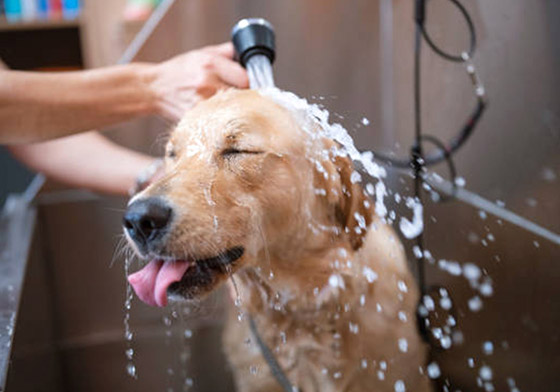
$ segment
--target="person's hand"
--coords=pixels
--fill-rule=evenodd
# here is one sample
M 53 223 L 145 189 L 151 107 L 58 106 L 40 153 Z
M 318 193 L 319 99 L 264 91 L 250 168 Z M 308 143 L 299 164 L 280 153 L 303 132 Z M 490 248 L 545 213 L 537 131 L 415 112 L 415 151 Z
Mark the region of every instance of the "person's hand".
M 151 67 L 150 74 L 150 87 L 155 96 L 156 112 L 160 115 L 173 121 L 178 121 L 188 109 L 192 108 L 195 104 L 214 95 L 218 90 L 232 87 L 247 88 L 249 83 L 245 69 L 238 63 L 233 60 L 234 50 L 232 43 L 226 43 L 219 45 L 206 47 L 188 52 Z

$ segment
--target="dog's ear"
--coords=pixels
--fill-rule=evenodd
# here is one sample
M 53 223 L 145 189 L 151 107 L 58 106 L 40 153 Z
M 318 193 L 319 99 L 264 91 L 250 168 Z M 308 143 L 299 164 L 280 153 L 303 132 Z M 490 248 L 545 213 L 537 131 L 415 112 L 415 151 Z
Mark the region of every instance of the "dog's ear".
M 353 179 L 354 167 L 351 161 L 348 157 L 338 156 L 334 158 L 334 164 L 340 180 L 340 188 L 341 194 L 335 207 L 335 216 L 337 221 L 348 236 L 351 244 L 354 250 L 358 249 L 362 244 L 368 228 L 372 221 L 373 217 L 373 207 L 371 201 L 367 196 L 360 183 Z

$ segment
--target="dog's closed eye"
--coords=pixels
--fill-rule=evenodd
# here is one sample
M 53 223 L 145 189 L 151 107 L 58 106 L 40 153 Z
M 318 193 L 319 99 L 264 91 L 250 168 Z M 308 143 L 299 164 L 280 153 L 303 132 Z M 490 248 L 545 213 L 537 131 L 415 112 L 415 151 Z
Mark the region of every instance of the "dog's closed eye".
M 229 147 L 225 149 L 221 152 L 222 156 L 227 158 L 243 154 L 260 154 L 264 152 L 262 151 L 256 150 L 252 150 L 240 149 L 233 147 Z

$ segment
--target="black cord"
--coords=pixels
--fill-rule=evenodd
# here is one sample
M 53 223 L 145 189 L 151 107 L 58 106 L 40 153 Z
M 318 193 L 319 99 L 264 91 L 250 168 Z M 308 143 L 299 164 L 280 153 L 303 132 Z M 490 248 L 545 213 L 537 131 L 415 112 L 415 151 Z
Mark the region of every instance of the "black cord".
M 465 56 L 458 56 L 450 54 L 437 46 L 433 41 L 427 32 L 424 26 L 425 22 L 425 0 L 416 0 L 415 7 L 415 20 L 416 24 L 415 47 L 415 64 L 414 68 L 415 88 L 415 126 L 416 144 L 421 145 L 418 141 L 418 135 L 420 120 L 420 89 L 415 87 L 420 78 L 420 67 L 416 65 L 417 60 L 419 64 L 420 50 L 421 37 L 423 37 L 434 52 L 446 60 L 457 62 L 464 62 L 472 58 L 476 49 L 476 31 L 471 18 L 464 6 L 457 0 L 449 0 L 459 9 L 467 24 L 470 36 L 470 46 Z M 423 165 L 427 167 L 437 164 L 445 160 L 450 161 L 451 157 L 467 140 L 471 135 L 482 115 L 486 107 L 486 103 L 482 96 L 477 93 L 477 105 L 468 118 L 456 136 L 446 145 L 440 142 L 444 147 L 439 149 L 438 151 L 423 158 Z M 390 166 L 398 168 L 414 168 L 413 158 L 400 158 L 387 155 L 378 152 L 374 152 L 374 157 L 379 161 Z
M 422 34 L 427 43 L 431 48 L 435 52 L 442 57 L 450 61 L 457 62 L 465 62 L 467 58 L 471 58 L 476 48 L 476 34 L 475 30 L 474 25 L 470 16 L 464 7 L 459 1 L 455 0 L 448 0 L 453 4 L 459 9 L 463 16 L 467 24 L 469 30 L 470 40 L 470 46 L 467 52 L 468 57 L 464 58 L 462 54 L 458 55 L 449 54 L 442 49 L 437 46 L 433 41 L 426 30 L 424 24 L 424 17 L 421 23 L 419 23 L 421 26 Z M 418 18 L 416 18 L 416 19 L 418 23 Z M 421 1 L 422 3 L 425 1 Z
M 421 41 L 423 37 L 434 52 L 446 60 L 457 62 L 467 62 L 472 56 L 476 48 L 476 32 L 469 14 L 458 0 L 449 0 L 459 9 L 466 21 L 470 35 L 470 47 L 468 51 L 458 56 L 450 54 L 438 47 L 433 41 L 425 29 L 425 0 L 416 0 L 415 7 L 414 68 L 414 109 L 415 141 L 411 149 L 411 155 L 409 161 L 377 154 L 377 159 L 398 167 L 412 167 L 414 175 L 414 195 L 417 202 L 422 203 L 422 186 L 425 173 L 425 167 L 446 160 L 449 167 L 454 195 L 456 191 L 456 171 L 451 155 L 462 146 L 472 133 L 485 108 L 485 102 L 483 98 L 483 92 L 477 91 L 480 87 L 472 65 L 472 69 L 467 69 L 473 81 L 478 99 L 477 106 L 465 124 L 454 138 L 446 145 L 434 136 L 422 134 L 421 109 Z M 417 259 L 418 283 L 420 291 L 420 304 L 426 294 L 425 273 L 424 238 L 425 226 L 422 231 L 416 238 L 416 245 L 418 249 Z M 417 317 L 418 327 L 424 339 L 428 342 L 427 320 L 418 313 Z M 423 154 L 422 141 L 429 141 L 438 148 L 437 152 L 432 154 L 425 158 Z M 422 222 L 424 217 L 422 211 Z

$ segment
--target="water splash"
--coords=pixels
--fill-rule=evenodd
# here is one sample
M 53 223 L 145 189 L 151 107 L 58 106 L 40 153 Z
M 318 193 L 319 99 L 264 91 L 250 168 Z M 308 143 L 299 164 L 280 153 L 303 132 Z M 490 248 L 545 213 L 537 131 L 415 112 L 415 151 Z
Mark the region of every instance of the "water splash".
M 247 62 L 246 67 L 250 84 L 251 89 L 266 88 L 274 87 L 274 80 L 273 76 L 272 67 L 270 61 L 266 56 L 257 54 L 250 57 Z
M 126 371 L 129 376 L 135 379 L 138 378 L 137 370 L 133 360 L 134 358 L 134 350 L 132 347 L 133 334 L 130 325 L 130 314 L 132 305 L 133 293 L 132 287 L 126 279 L 126 290 L 124 308 L 124 317 L 123 321 L 124 325 L 124 337 L 126 346 L 125 353 L 127 362 L 126 365 Z M 129 269 L 131 261 L 128 257 L 125 259 L 124 268 L 125 276 L 129 276 Z

